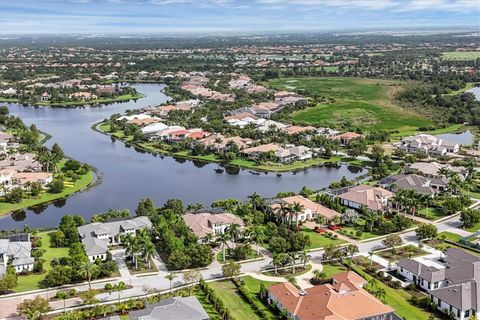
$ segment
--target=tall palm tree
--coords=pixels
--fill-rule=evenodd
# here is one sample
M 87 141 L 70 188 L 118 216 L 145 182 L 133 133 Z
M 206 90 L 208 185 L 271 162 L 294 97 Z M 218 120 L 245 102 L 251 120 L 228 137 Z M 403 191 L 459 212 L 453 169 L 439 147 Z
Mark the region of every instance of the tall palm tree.
M 251 195 L 247 197 L 250 199 L 250 204 L 251 202 L 254 211 L 255 211 L 261 206 L 265 203 L 265 202 L 264 198 L 260 196 L 260 195 L 255 192 Z
M 126 284 L 122 281 L 119 282 L 119 283 L 114 286 L 115 291 L 119 292 L 118 293 L 118 303 L 120 303 L 121 296 L 121 292 L 127 288 Z
M 230 227 L 229 225 L 225 231 L 229 233 L 232 241 L 235 246 L 235 242 L 239 239 L 241 234 L 240 227 L 238 224 L 231 224 Z
M 288 254 L 289 256 L 290 261 L 292 264 L 292 274 L 295 274 L 295 268 L 296 262 L 298 258 L 298 256 L 297 252 L 293 251 Z
M 303 268 L 305 269 L 306 268 L 306 264 L 311 260 L 312 256 L 308 254 L 309 253 L 305 250 L 303 250 L 300 255 L 300 260 L 301 260 L 303 264 Z
M 252 235 L 256 245 L 256 252 L 258 256 L 259 254 L 259 245 L 261 242 L 262 244 L 265 239 L 265 234 L 264 227 L 262 226 L 256 225 L 253 230 Z
M 292 216 L 294 215 L 295 216 L 296 230 L 298 230 L 299 219 L 298 218 L 299 213 L 300 213 L 304 210 L 304 206 L 302 205 L 298 202 L 294 202 L 291 206 Z
M 170 281 L 169 282 L 170 293 L 172 293 L 172 281 L 178 276 L 173 273 L 168 273 L 165 277 L 165 278 Z
M 94 263 L 87 260 L 80 264 L 80 274 L 81 274 L 88 280 L 89 286 L 89 290 L 91 290 L 91 281 L 92 275 L 98 271 L 98 266 Z
M 287 204 L 281 203 L 278 209 L 277 208 L 278 213 L 285 224 L 290 225 L 291 221 L 291 211 L 292 213 L 291 207 Z
M 223 260 L 225 263 L 226 255 L 226 247 L 228 246 L 228 242 L 230 239 L 230 234 L 226 232 L 224 232 L 217 237 L 217 241 L 221 243 L 223 252 Z
M 279 274 L 278 273 L 278 266 L 284 266 L 286 261 L 288 261 L 289 256 L 285 253 L 274 254 L 272 261 L 273 266 L 274 264 L 275 271 L 275 275 Z
M 146 243 L 145 243 L 142 249 L 143 259 L 144 257 L 144 262 L 148 264 L 148 269 L 151 269 L 151 259 L 153 259 L 155 255 L 156 249 L 155 251 L 155 246 L 150 240 Z

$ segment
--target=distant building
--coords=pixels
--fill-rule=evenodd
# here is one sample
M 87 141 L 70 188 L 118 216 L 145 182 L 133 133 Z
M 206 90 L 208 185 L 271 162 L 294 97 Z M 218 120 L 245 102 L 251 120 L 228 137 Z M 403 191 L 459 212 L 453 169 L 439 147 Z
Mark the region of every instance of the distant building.
M 413 153 L 422 152 L 429 156 L 441 156 L 447 153 L 459 153 L 460 146 L 458 143 L 442 139 L 431 135 L 425 134 L 420 134 L 418 135 L 404 138 L 398 146 L 399 149 L 407 152 L 408 153 Z
M 93 263 L 97 259 L 105 260 L 107 256 L 108 247 L 112 245 L 118 245 L 122 243 L 122 236 L 129 234 L 136 235 L 136 232 L 141 229 L 151 229 L 152 224 L 148 217 L 142 216 L 138 216 L 138 217 L 101 223 L 102 222 L 96 222 L 77 227 L 81 239 L 84 246 L 86 254 Z
M 130 313 L 130 319 L 135 320 L 210 320 L 209 316 L 195 296 L 190 296 L 188 297 L 175 297 L 161 300 L 154 304 L 148 304 L 145 309 L 134 311 Z
M 399 175 L 395 175 L 387 177 L 379 181 L 379 185 L 386 188 L 390 189 L 394 192 L 402 190 L 413 190 L 418 193 L 423 194 L 434 196 L 436 194 L 443 191 L 447 190 L 448 186 L 448 179 L 444 178 L 429 178 L 415 174 L 404 175 L 403 174 Z

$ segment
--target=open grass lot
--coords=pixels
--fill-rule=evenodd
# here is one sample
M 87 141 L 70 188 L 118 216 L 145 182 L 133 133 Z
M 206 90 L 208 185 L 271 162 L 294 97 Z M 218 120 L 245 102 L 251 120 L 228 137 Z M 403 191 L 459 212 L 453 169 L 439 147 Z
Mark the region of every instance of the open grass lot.
M 225 281 L 219 281 L 208 283 L 216 292 L 224 304 L 227 309 L 231 312 L 232 316 L 236 319 L 246 319 L 253 320 L 257 319 L 260 320 L 260 318 L 255 312 L 251 306 L 237 293 L 237 288 L 231 281 L 227 280 Z
M 94 172 L 89 172 L 82 176 L 74 183 L 71 181 L 65 180 L 65 189 L 60 193 L 50 193 L 43 191 L 40 196 L 33 198 L 28 198 L 24 199 L 19 203 L 12 203 L 0 202 L 0 216 L 8 214 L 13 211 L 19 210 L 41 204 L 46 203 L 66 197 L 87 187 L 93 182 L 94 178 Z
M 41 238 L 42 244 L 41 248 L 46 250 L 42 258 L 46 260 L 43 265 L 44 273 L 40 274 L 34 274 L 22 276 L 18 276 L 18 286 L 13 289 L 17 292 L 21 292 L 38 289 L 40 288 L 40 283 L 45 277 L 48 271 L 52 269 L 50 262 L 57 258 L 68 256 L 69 248 L 50 248 L 50 238 L 48 235 L 49 232 L 42 232 L 37 235 Z
M 373 232 L 368 232 L 364 231 L 365 220 L 361 218 L 356 221 L 356 222 L 355 226 L 342 226 L 342 229 L 338 231 L 339 233 L 347 236 L 353 239 L 360 240 L 365 240 L 380 236 L 384 235 L 383 234 L 374 230 L 371 231 Z M 359 237 L 357 234 L 358 231 L 361 231 L 361 235 Z
M 301 233 L 308 235 L 310 239 L 311 243 L 309 247 L 306 249 L 313 249 L 322 248 L 330 244 L 337 245 L 342 244 L 347 242 L 345 240 L 339 239 L 330 238 L 322 234 L 315 233 L 312 229 L 304 228 L 301 231 Z
M 323 269 L 322 271 L 326 274 L 327 279 L 338 273 L 342 272 L 347 271 L 347 268 L 341 264 L 339 263 L 326 262 L 328 263 L 322 263 Z
M 459 51 L 453 51 L 449 52 L 443 52 L 442 55 L 444 59 L 449 60 L 475 60 L 479 58 L 480 58 L 480 51 L 463 51 L 465 52 Z
M 409 301 L 412 297 L 412 295 L 406 291 L 402 289 L 394 289 L 390 287 L 379 281 L 379 287 L 384 289 L 386 293 L 385 302 L 390 306 L 395 309 L 396 314 L 397 314 L 404 319 L 429 320 L 430 315 L 431 314 L 412 305 Z M 364 279 L 369 280 L 373 278 L 370 275 L 366 274 L 361 267 L 357 265 L 354 270 L 361 275 Z
M 263 282 L 266 288 L 274 284 L 276 284 L 276 282 L 262 281 L 257 279 L 250 276 L 245 276 L 241 278 L 243 280 L 245 287 L 249 289 L 251 292 L 256 294 L 257 293 L 260 291 L 260 284 Z
M 396 106 L 393 100 L 393 94 L 402 86 L 398 82 L 357 78 L 321 78 L 308 77 L 304 78 L 286 78 L 274 79 L 269 82 L 270 86 L 276 89 L 289 90 L 304 90 L 328 98 L 335 98 L 335 102 L 328 104 L 320 104 L 315 107 L 299 111 L 290 115 L 290 119 L 307 124 L 315 124 L 325 126 L 332 126 L 349 123 L 369 131 L 384 129 L 401 131 L 414 130 L 419 127 L 432 125 L 432 121 Z
M 221 316 L 215 308 L 208 299 L 204 292 L 197 287 L 194 293 L 194 294 L 197 298 L 202 306 L 210 317 L 210 320 L 220 320 Z M 127 317 L 128 320 L 131 317 Z
M 437 220 L 445 217 L 437 208 L 433 207 L 429 207 L 428 209 L 426 208 L 422 208 L 418 213 L 418 215 L 429 220 Z

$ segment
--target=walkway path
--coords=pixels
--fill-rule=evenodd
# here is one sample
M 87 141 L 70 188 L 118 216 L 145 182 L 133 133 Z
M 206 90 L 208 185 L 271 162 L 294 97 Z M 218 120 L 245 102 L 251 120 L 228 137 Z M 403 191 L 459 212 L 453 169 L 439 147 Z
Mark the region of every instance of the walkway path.
M 111 251 L 112 257 L 113 259 L 116 263 L 117 264 L 120 275 L 123 278 L 128 278 L 132 275 L 131 274 L 126 264 L 125 257 L 125 249 L 117 249 Z

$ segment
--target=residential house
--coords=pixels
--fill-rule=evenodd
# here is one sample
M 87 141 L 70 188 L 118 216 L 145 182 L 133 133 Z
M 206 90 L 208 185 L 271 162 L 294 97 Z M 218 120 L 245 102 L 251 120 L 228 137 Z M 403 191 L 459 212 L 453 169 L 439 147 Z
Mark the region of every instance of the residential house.
M 186 224 L 193 233 L 198 237 L 199 241 L 201 241 L 209 234 L 218 235 L 223 234 L 228 227 L 234 224 L 239 225 L 242 229 L 244 225 L 242 219 L 230 213 L 227 213 L 219 210 L 211 209 L 213 210 L 206 211 L 187 213 L 182 216 Z
M 446 171 L 450 172 L 455 173 L 463 180 L 465 179 L 468 174 L 468 170 L 462 166 L 452 166 L 449 164 L 444 164 L 436 162 L 418 162 L 410 164 L 405 171 L 413 173 L 417 173 L 422 175 L 426 177 L 433 178 L 445 177 L 445 174 L 442 174 L 442 171 Z
M 407 175 L 402 174 L 398 175 L 394 175 L 387 177 L 383 179 L 378 182 L 381 187 L 387 188 L 394 192 L 401 190 L 413 190 L 418 193 L 433 196 L 438 193 L 447 190 L 448 186 L 448 179 L 444 178 L 430 178 L 422 176 L 415 174 L 409 174 Z
M 247 158 L 255 160 L 259 158 L 260 154 L 265 153 L 271 152 L 275 153 L 279 151 L 284 149 L 278 144 L 273 143 L 269 143 L 269 144 L 260 145 L 255 147 L 245 148 L 247 149 L 242 150 L 242 154 L 246 156 Z
M 42 172 L 42 165 L 35 159 L 35 155 L 31 153 L 17 153 L 9 156 L 5 159 L 0 161 L 0 169 L 9 169 L 20 172 Z
M 292 205 L 296 203 L 300 204 L 303 208 L 301 212 L 298 213 L 292 217 L 292 221 L 296 221 L 298 217 L 298 221 L 303 221 L 315 219 L 317 216 L 321 216 L 325 217 L 328 223 L 332 221 L 336 217 L 341 217 L 341 214 L 320 204 L 314 202 L 300 195 L 292 196 L 274 200 L 273 203 L 269 206 L 273 213 L 278 217 L 283 220 L 289 218 L 283 216 L 279 210 L 281 204 Z
M 131 312 L 129 316 L 131 320 L 209 320 L 210 318 L 208 314 L 195 296 L 189 296 L 187 297 L 174 297 L 160 300 L 159 302 L 152 304 L 147 304 L 145 308 L 143 309 Z
M 14 146 L 15 144 L 11 143 L 14 139 L 15 138 L 11 135 L 7 133 L 3 132 L 0 131 L 0 151 L 5 151 L 9 148 Z
M 90 100 L 98 99 L 96 95 L 91 93 L 92 92 L 85 92 L 81 91 L 83 92 L 77 92 L 69 95 L 70 99 Z
M 407 280 L 417 285 L 428 293 L 432 299 L 432 303 L 441 311 L 457 320 L 469 320 L 473 316 L 474 319 L 480 319 L 480 257 L 469 253 L 463 250 L 455 248 L 449 248 L 445 253 L 445 257 L 440 260 L 429 260 L 425 258 L 419 257 L 411 259 L 402 259 L 397 264 L 397 272 Z
M 141 132 L 146 135 L 154 135 L 159 132 L 168 128 L 168 126 L 161 122 L 157 122 L 146 126 L 141 129 Z
M 53 173 L 49 172 L 14 172 L 11 177 L 12 184 L 19 186 L 23 188 L 27 188 L 28 183 L 40 183 L 44 188 L 53 181 Z
M 125 121 L 130 121 L 135 119 L 139 119 L 142 120 L 152 118 L 152 116 L 147 114 L 143 114 L 137 114 L 125 116 L 121 116 L 116 120 L 118 121 L 127 120 Z
M 51 95 L 47 92 L 45 92 L 41 95 L 40 99 L 43 101 L 47 101 L 51 99 Z
M 294 135 L 304 133 L 316 132 L 316 128 L 312 126 L 300 126 L 293 125 L 285 127 L 280 130 L 288 135 Z
M 358 139 L 363 137 L 364 136 L 355 132 L 344 132 L 346 133 L 339 134 L 332 137 L 333 140 L 340 140 L 341 143 L 345 145 L 349 143 L 350 141 L 354 139 Z
M 228 151 L 228 147 L 229 143 L 235 143 L 240 151 L 249 147 L 254 140 L 247 138 L 243 138 L 238 136 L 230 137 L 224 137 L 222 134 L 218 133 L 217 134 L 213 134 L 199 140 L 199 142 L 203 143 L 206 147 L 217 152 L 224 151 Z
M 422 152 L 429 156 L 441 156 L 447 153 L 459 153 L 460 146 L 458 143 L 442 139 L 431 135 L 425 134 L 420 134 L 418 135 L 404 138 L 397 146 L 400 150 L 404 150 L 408 153 L 413 153 Z
M 148 217 L 142 216 L 137 217 L 128 219 L 122 219 L 101 223 L 103 222 L 96 222 L 77 227 L 77 229 L 85 249 L 85 252 L 90 261 L 94 262 L 97 259 L 105 260 L 107 256 L 108 247 L 112 245 L 120 245 L 122 242 L 122 237 L 129 234 L 135 236 L 137 231 L 143 229 L 152 229 L 152 224 Z
M 32 245 L 31 247 L 30 237 L 27 233 L 22 235 L 16 235 L 12 237 L 4 239 L 0 239 L 0 276 L 5 272 L 8 264 L 11 263 L 17 273 L 29 271 L 33 271 L 34 263 L 34 259 L 31 255 Z
M 362 288 L 366 282 L 363 278 L 351 271 L 334 275 L 333 279 L 333 283 L 328 283 L 303 290 L 299 289 L 290 283 L 281 283 L 273 285 L 268 288 L 268 299 L 270 303 L 274 303 L 278 309 L 285 309 L 289 318 L 297 320 L 331 320 L 335 319 L 350 320 L 390 320 L 397 319 L 394 315 L 394 309 L 389 306 L 384 304 Z
M 341 189 L 339 194 L 334 195 L 340 199 L 340 203 L 346 206 L 351 208 L 358 209 L 365 208 L 374 211 L 383 212 L 388 211 L 389 207 L 389 201 L 394 195 L 394 193 L 388 190 L 379 187 L 375 187 L 367 185 L 360 185 L 352 187 L 346 188 Z

